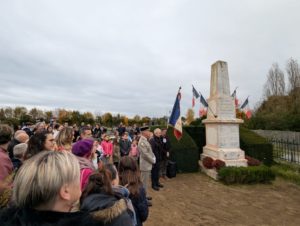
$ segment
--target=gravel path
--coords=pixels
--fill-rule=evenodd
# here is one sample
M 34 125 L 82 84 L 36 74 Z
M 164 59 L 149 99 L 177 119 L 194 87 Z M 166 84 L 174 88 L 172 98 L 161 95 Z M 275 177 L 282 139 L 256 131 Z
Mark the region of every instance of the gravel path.
M 149 193 L 153 198 L 152 202 L 154 206 L 150 208 L 149 218 L 143 226 L 153 226 L 180 225 L 184 226 L 193 225 L 272 225 L 300 226 L 300 187 L 282 180 L 278 178 L 272 185 L 243 185 L 227 186 L 215 181 L 200 173 L 194 173 L 192 174 L 180 174 L 175 178 L 164 182 L 165 187 L 158 192 L 149 189 Z

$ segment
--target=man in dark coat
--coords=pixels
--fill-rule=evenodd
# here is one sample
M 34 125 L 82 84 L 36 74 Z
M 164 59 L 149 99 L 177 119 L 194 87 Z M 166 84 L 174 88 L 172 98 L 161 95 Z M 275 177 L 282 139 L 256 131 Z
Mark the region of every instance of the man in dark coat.
M 167 135 L 167 129 L 162 129 L 161 138 L 161 140 L 163 145 L 163 149 L 161 158 L 160 169 L 160 176 L 165 179 L 167 179 L 166 174 L 167 166 L 167 162 L 170 155 L 171 145 L 170 141 Z
M 131 143 L 128 139 L 128 135 L 129 134 L 125 133 L 122 135 L 122 139 L 120 141 L 120 149 L 121 157 L 126 156 L 128 156 L 129 153 L 131 148 Z
M 152 168 L 151 175 L 152 184 L 152 188 L 157 191 L 161 188 L 164 186 L 160 183 L 159 182 L 159 173 L 160 167 L 161 157 L 163 150 L 163 145 L 161 139 L 161 130 L 158 128 L 154 130 L 154 134 L 153 138 L 151 138 L 149 142 L 150 142 L 152 149 L 153 152 L 156 158 L 156 161 Z

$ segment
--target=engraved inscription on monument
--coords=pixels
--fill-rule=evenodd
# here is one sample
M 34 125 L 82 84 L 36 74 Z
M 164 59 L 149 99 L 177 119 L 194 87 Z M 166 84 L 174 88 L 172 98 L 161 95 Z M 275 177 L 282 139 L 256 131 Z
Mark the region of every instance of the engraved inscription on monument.
M 238 125 L 220 125 L 218 126 L 219 142 L 219 147 L 222 148 L 234 148 L 239 147 L 239 129 Z
M 235 115 L 235 111 L 232 99 L 225 98 L 221 98 L 223 99 L 219 102 L 218 116 L 221 117 L 235 118 L 234 115 Z

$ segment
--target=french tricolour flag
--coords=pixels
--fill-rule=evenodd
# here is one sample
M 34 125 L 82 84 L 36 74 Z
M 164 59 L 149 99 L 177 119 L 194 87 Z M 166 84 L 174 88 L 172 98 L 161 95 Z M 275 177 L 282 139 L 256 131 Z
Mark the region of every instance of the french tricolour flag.
M 180 113 L 180 103 L 181 97 L 180 88 L 179 91 L 176 97 L 176 98 L 171 115 L 169 120 L 169 124 L 171 124 L 174 128 L 174 134 L 177 140 L 180 140 L 182 136 L 182 123 Z

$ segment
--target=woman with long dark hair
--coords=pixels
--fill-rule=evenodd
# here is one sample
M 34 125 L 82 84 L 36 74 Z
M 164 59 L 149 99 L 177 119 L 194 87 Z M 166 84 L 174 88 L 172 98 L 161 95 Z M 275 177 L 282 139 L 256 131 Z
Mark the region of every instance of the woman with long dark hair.
M 114 194 L 111 183 L 110 176 L 109 172 L 104 168 L 90 175 L 88 183 L 83 192 L 80 201 L 80 210 L 84 212 L 92 212 L 97 211 L 97 217 L 103 221 L 109 223 L 106 225 L 121 226 L 132 226 L 134 225 L 130 215 L 130 212 L 126 204 L 126 200 L 122 198 L 118 199 Z
M 30 158 L 35 155 L 45 150 L 50 151 L 55 149 L 55 141 L 52 133 L 48 133 L 50 132 L 43 130 L 45 131 L 38 132 L 31 136 L 28 142 L 28 147 L 24 157 L 25 160 Z
M 137 223 L 138 226 L 142 226 L 144 221 L 145 222 L 147 218 L 149 213 L 147 200 L 145 190 L 141 181 L 140 177 L 140 173 L 136 161 L 132 158 L 128 156 L 124 156 L 123 158 L 122 156 L 119 166 L 119 172 L 120 184 L 126 187 L 127 187 L 130 192 L 130 196 L 129 197 L 131 200 L 135 210 Z

